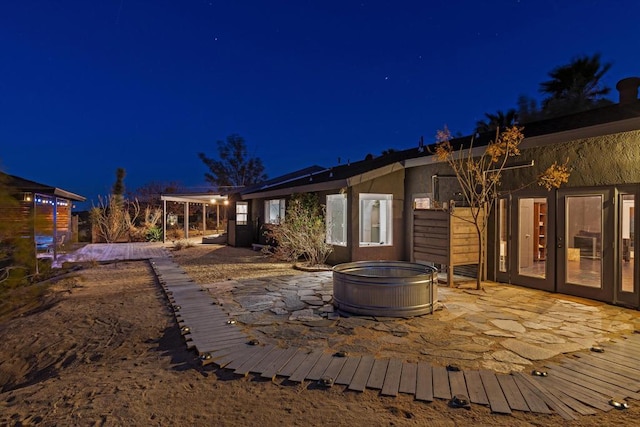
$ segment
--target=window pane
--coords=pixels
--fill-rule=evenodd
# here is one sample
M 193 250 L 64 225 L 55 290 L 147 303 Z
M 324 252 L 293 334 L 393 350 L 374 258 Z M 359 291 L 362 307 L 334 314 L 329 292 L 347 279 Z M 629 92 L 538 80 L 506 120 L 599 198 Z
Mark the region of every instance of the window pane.
M 271 200 L 265 201 L 265 222 L 272 224 L 279 224 L 281 220 L 284 220 L 285 212 L 285 199 L 275 199 Z
M 566 270 L 566 282 L 587 287 L 602 288 L 602 259 L 601 255 L 602 241 L 602 196 L 597 195 L 593 196 L 567 196 L 566 201 L 566 234 L 565 238 L 567 243 Z
M 498 217 L 499 215 L 499 272 L 507 272 L 508 260 L 507 239 L 508 235 L 507 210 L 507 199 L 500 199 L 499 202 Z
M 360 246 L 385 245 L 392 245 L 392 195 L 384 194 L 360 194 Z
M 236 224 L 239 225 L 247 225 L 248 215 L 248 203 L 246 202 L 237 202 L 236 205 Z
M 634 239 L 635 226 L 634 222 L 635 210 L 635 195 L 626 194 L 621 196 L 622 200 L 621 209 L 621 248 L 619 252 L 622 258 L 621 271 L 621 283 L 620 290 L 623 292 L 635 292 L 634 281 L 634 266 L 635 262 L 634 251 Z
M 545 278 L 546 272 L 547 232 L 547 202 L 546 198 L 523 198 L 519 200 L 518 210 L 519 209 L 518 225 L 519 235 L 519 251 L 518 262 L 519 274 L 529 276 L 541 278 Z
M 328 195 L 327 198 L 326 221 L 327 239 L 327 243 L 343 246 L 346 246 L 347 242 L 346 234 L 347 202 L 346 194 L 339 194 L 335 195 Z

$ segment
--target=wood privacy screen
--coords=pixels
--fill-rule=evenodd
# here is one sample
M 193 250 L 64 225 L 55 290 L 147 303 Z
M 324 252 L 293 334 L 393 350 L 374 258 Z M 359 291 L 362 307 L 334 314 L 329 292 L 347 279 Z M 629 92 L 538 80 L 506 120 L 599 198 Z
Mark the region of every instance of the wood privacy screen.
M 449 286 L 453 286 L 453 266 L 479 264 L 478 236 L 472 218 L 470 208 L 456 207 L 453 213 L 442 210 L 414 210 L 413 227 L 413 253 L 414 261 L 421 262 L 430 262 L 448 266 L 447 281 Z

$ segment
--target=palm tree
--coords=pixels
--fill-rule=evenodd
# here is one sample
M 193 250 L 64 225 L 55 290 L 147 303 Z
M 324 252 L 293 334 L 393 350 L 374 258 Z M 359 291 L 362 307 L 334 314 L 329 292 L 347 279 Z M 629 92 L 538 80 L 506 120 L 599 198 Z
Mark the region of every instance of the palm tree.
M 554 68 L 548 75 L 552 79 L 540 84 L 540 92 L 547 95 L 542 104 L 542 109 L 546 116 L 554 116 L 587 110 L 610 103 L 604 96 L 608 94 L 611 89 L 601 84 L 601 80 L 604 75 L 611 67 L 611 63 L 601 63 L 600 54 L 596 53 L 592 56 L 581 56 L 574 59 L 568 64 Z
M 517 121 L 517 113 L 515 109 L 510 109 L 505 112 L 498 110 L 495 114 L 485 113 L 486 120 L 481 120 L 476 123 L 476 132 L 479 133 L 494 131 L 498 128 L 503 129 L 515 125 Z

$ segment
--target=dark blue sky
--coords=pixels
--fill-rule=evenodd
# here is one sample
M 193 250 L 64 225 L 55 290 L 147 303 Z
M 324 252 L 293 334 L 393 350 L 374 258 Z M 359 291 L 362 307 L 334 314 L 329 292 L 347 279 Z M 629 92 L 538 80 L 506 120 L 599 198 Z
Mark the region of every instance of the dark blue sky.
M 615 83 L 621 78 L 640 75 L 640 3 L 636 0 L 526 0 L 370 1 L 330 0 L 306 1 L 208 0 L 22 0 L 3 3 L 0 14 L 0 170 L 81 194 L 92 200 L 109 192 L 118 166 L 127 169 L 126 186 L 131 190 L 151 181 L 177 181 L 188 187 L 203 186 L 206 169 L 196 153 L 217 154 L 215 142 L 234 132 L 244 136 L 251 154 L 262 158 L 270 178 L 313 164 L 331 166 L 341 161 L 362 159 L 368 152 L 376 155 L 389 148 L 405 149 L 416 144 L 422 134 L 428 143 L 445 123 L 454 132 L 469 133 L 484 113 L 513 108 L 520 93 L 539 99 L 538 86 L 554 67 L 568 63 L 575 56 L 600 52 L 604 61 L 614 63 L 604 82 L 613 89 L 610 98 L 616 102 Z

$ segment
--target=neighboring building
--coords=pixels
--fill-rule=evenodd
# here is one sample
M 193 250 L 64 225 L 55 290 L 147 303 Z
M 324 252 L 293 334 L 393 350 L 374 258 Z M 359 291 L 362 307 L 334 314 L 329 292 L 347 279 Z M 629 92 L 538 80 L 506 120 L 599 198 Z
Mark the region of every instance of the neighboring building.
M 640 195 L 640 103 L 637 94 L 640 79 L 632 78 L 619 82 L 620 103 L 585 112 L 523 125 L 525 138 L 517 162 L 521 167 L 503 171 L 502 195 L 494 209 L 488 234 L 488 279 L 589 298 L 640 309 L 639 265 L 635 262 L 635 251 L 640 242 L 634 227 L 640 216 L 635 204 Z M 251 243 L 264 242 L 261 230 L 265 224 L 277 224 L 286 214 L 286 201 L 296 193 L 316 193 L 327 210 L 327 240 L 335 246 L 329 262 L 336 263 L 373 259 L 414 260 L 414 210 L 461 203 L 456 178 L 445 163 L 438 162 L 432 154 L 434 146 L 419 145 L 413 148 L 313 172 L 288 180 L 278 179 L 234 196 L 231 208 L 236 214 L 233 232 L 249 237 L 229 242 L 237 246 L 247 246 Z M 549 191 L 535 185 L 536 177 L 555 161 L 563 163 L 568 157 L 572 170 L 569 182 L 559 190 Z M 493 135 L 476 135 L 474 146 L 486 145 Z M 452 146 L 469 146 L 471 136 L 452 141 Z
M 84 202 L 85 198 L 66 190 L 32 181 L 16 176 L 0 173 L 0 179 L 19 202 L 20 217 L 29 218 L 32 229 L 24 230 L 25 235 L 34 239 L 34 244 L 39 251 L 47 251 L 53 253 L 54 259 L 57 255 L 57 250 L 60 244 L 74 240 L 77 235 L 77 221 L 74 225 L 72 214 L 73 202 Z M 9 207 L 0 205 L 0 211 Z

